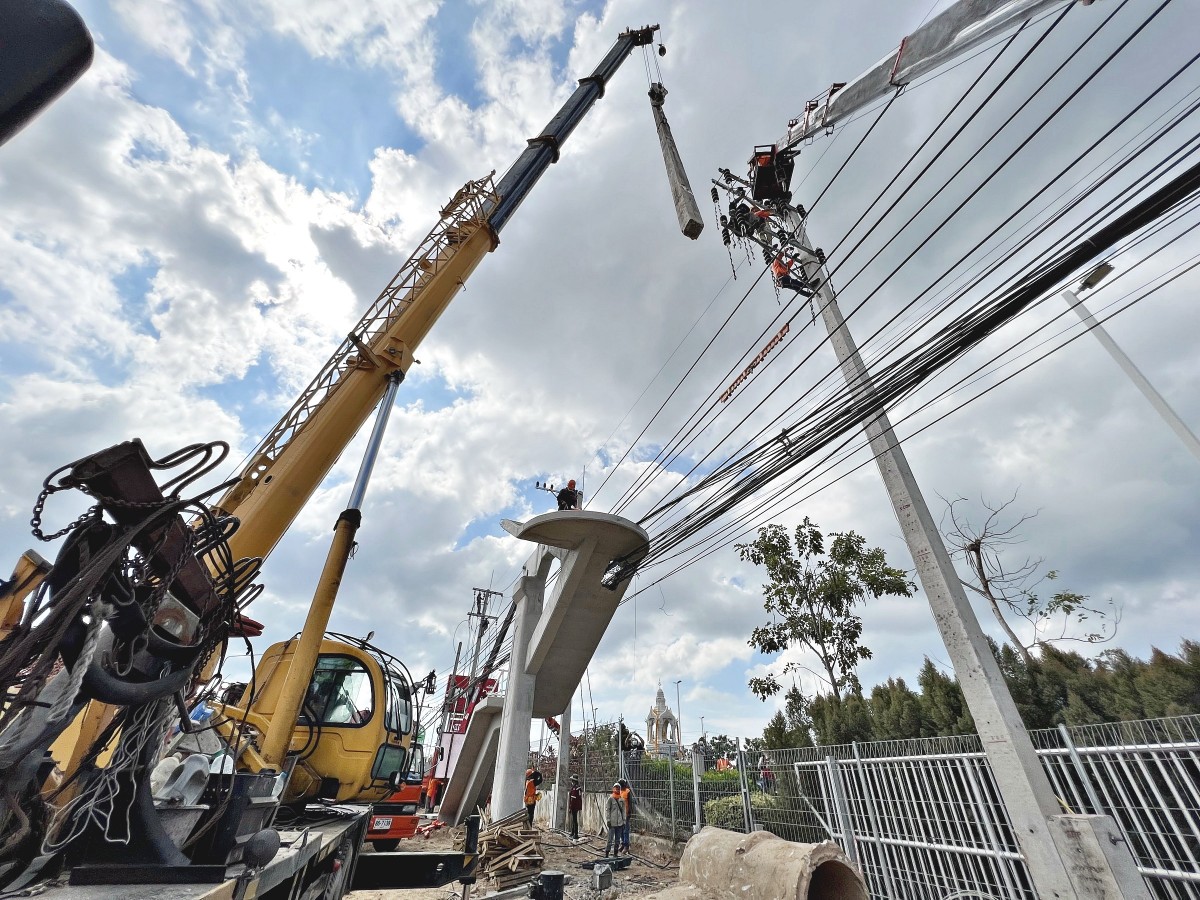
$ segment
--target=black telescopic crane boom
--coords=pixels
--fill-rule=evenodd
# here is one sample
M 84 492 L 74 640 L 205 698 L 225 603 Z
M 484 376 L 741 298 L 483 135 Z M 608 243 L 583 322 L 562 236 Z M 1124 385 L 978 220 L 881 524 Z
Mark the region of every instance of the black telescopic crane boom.
M 536 138 L 529 139 L 527 148 L 497 183 L 498 202 L 487 218 L 493 232 L 497 235 L 547 168 L 559 159 L 559 148 L 599 98 L 604 95 L 605 86 L 634 48 L 650 44 L 659 25 L 651 25 L 623 32 L 609 52 L 591 75 L 580 80 L 577 89 Z

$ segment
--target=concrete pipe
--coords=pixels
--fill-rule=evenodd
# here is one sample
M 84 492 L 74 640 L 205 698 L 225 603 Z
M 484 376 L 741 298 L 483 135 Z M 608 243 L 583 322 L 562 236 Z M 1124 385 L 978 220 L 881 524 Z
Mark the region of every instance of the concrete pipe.
M 680 864 L 680 881 L 695 887 L 707 896 L 740 900 L 867 900 L 868 894 L 862 876 L 839 847 L 831 841 L 815 844 L 792 843 L 765 831 L 743 834 L 709 826 L 687 842 Z

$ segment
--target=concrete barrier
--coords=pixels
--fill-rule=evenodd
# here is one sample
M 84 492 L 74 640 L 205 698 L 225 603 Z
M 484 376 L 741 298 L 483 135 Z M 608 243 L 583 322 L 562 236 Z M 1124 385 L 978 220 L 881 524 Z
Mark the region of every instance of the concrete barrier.
M 861 875 L 840 848 L 832 841 L 815 844 L 792 843 L 765 831 L 743 834 L 708 826 L 688 841 L 680 863 L 680 879 L 683 884 L 693 886 L 706 896 L 726 900 L 867 900 L 868 894 Z

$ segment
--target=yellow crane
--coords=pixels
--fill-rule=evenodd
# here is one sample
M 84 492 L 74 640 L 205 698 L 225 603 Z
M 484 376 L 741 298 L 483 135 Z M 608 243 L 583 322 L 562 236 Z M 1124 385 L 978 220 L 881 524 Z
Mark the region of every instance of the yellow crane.
M 497 247 L 502 229 L 634 48 L 651 44 L 657 25 L 627 31 L 502 177 L 469 181 L 442 209 L 435 225 L 337 350 L 214 502 L 186 491 L 225 458 L 224 444 L 195 445 L 157 461 L 135 440 L 83 458 L 51 475 L 35 510 L 35 535 L 46 497 L 59 490 L 80 489 L 97 503 L 63 533 L 70 533 L 52 568 L 33 553 L 24 554 L 11 580 L 0 585 L 0 678 L 5 678 L 7 702 L 0 711 L 0 758 L 23 761 L 0 771 L 0 885 L 30 878 L 26 865 L 46 840 L 75 848 L 75 856 L 91 862 L 72 871 L 73 884 L 133 877 L 180 881 L 179 867 L 242 863 L 261 880 L 284 876 L 303 895 L 337 897 L 351 882 L 366 825 L 365 812 L 348 822 L 324 823 L 319 846 L 279 849 L 279 835 L 269 826 L 279 799 L 371 800 L 402 777 L 414 730 L 411 680 L 401 663 L 363 641 L 325 633 L 359 521 L 370 463 L 366 461 L 347 508 L 342 514 L 304 628 L 297 637 L 268 648 L 243 694 L 219 709 L 237 773 L 202 773 L 216 804 L 190 838 L 175 841 L 147 784 L 159 752 L 162 722 L 187 721 L 186 701 L 217 665 L 224 635 L 251 623 L 239 613 L 255 595 L 257 570 L 375 407 L 381 412 L 367 455 L 373 458 L 392 401 L 421 341 L 485 255 Z M 59 819 L 49 829 L 23 810 L 47 784 L 43 753 L 57 739 L 52 757 L 65 772 Z M 456 861 L 436 860 L 430 876 L 449 881 L 470 867 L 461 853 Z M 119 873 L 111 866 L 113 829 L 126 828 Z M 363 887 L 404 877 L 366 874 Z M 287 859 L 287 874 L 270 863 L 276 852 Z M 412 870 L 420 869 L 418 855 L 405 854 Z

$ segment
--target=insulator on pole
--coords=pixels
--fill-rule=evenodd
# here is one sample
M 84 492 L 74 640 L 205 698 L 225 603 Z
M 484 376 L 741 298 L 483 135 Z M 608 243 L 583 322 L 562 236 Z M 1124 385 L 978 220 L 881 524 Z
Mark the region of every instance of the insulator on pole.
M 703 221 L 670 128 L 662 108 L 667 91 L 662 84 L 654 83 L 650 87 L 649 96 L 679 223 L 682 234 L 694 240 L 699 236 L 703 228 Z

